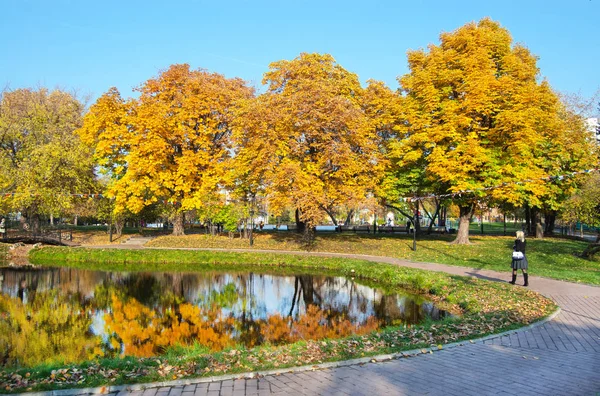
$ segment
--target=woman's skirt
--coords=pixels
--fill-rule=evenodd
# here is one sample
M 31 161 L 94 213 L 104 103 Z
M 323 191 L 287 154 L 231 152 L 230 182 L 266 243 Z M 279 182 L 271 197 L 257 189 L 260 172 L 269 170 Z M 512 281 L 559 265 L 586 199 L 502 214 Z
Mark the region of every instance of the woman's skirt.
M 511 265 L 512 269 L 528 269 L 528 262 L 526 256 L 523 259 L 519 260 L 512 260 L 512 261 Z

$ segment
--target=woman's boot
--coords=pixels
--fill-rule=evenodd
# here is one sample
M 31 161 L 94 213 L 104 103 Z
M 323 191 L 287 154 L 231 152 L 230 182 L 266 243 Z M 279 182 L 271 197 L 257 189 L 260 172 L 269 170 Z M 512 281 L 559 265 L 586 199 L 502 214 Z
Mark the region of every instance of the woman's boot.
M 516 282 L 516 280 L 517 274 L 515 273 L 512 274 L 512 279 L 509 283 L 514 285 Z
M 524 273 L 523 275 L 524 277 L 524 285 L 525 287 L 529 286 L 528 279 L 528 273 Z

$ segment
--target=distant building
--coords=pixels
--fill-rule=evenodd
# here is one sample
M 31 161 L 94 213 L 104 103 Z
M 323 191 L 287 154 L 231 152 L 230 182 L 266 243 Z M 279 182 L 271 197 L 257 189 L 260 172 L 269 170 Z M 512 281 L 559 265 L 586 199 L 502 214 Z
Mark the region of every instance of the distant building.
M 600 123 L 600 117 L 592 117 L 585 120 L 589 130 L 595 134 L 597 142 L 600 144 L 600 131 L 599 127 Z

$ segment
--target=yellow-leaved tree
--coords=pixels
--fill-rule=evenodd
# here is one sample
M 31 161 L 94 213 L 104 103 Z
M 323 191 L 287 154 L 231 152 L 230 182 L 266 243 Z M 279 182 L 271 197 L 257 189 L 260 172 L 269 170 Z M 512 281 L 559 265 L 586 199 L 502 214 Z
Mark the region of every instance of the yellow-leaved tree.
M 553 187 L 544 178 L 585 167 L 589 157 L 589 145 L 579 138 L 577 151 L 566 154 L 569 148 L 560 145 L 574 136 L 572 130 L 580 130 L 569 125 L 560 102 L 546 81 L 539 82 L 537 58 L 523 45 L 513 45 L 510 33 L 496 22 L 485 18 L 477 23 L 470 23 L 450 33 L 441 33 L 439 45 L 430 45 L 427 50 L 409 51 L 408 58 L 410 73 L 399 79 L 404 96 L 403 106 L 406 115 L 405 134 L 393 144 L 390 154 L 397 173 L 406 174 L 421 169 L 432 190 L 458 194 L 454 198 L 460 209 L 459 229 L 455 243 L 469 244 L 468 229 L 474 206 L 478 200 L 494 199 L 520 205 L 528 205 L 540 208 L 553 197 Z M 504 187 L 485 190 L 500 185 Z
M 94 144 L 96 160 L 110 173 L 111 181 L 108 187 L 108 195 L 115 198 L 115 212 L 119 213 L 128 210 L 135 213 L 156 202 L 172 204 L 174 219 L 173 235 L 183 235 L 184 211 L 202 208 L 208 197 L 212 197 L 222 181 L 227 161 L 231 154 L 230 139 L 231 125 L 235 104 L 239 99 L 252 97 L 253 92 L 240 78 L 228 79 L 221 75 L 201 70 L 191 70 L 188 64 L 172 66 L 136 89 L 140 93 L 139 98 L 124 100 L 114 87 L 97 100 L 85 117 L 83 126 L 79 131 L 84 141 Z
M 296 207 L 296 219 L 299 230 L 311 230 L 326 212 L 336 222 L 334 210 L 340 205 L 352 206 L 368 198 L 380 178 L 383 164 L 375 139 L 375 129 L 363 107 L 364 93 L 357 76 L 341 67 L 330 54 L 302 54 L 291 61 L 285 60 L 272 63 L 263 80 L 267 87 L 267 91 L 255 99 L 246 101 L 237 118 L 234 136 L 237 147 L 235 156 L 238 179 L 243 181 L 251 195 L 263 188 L 271 210 L 276 212 L 288 207 Z
M 94 183 L 93 162 L 90 157 L 91 149 L 83 143 L 74 131 L 81 126 L 84 106 L 74 95 L 60 90 L 36 89 L 25 88 L 0 93 L 0 212 L 21 212 L 31 224 L 33 231 L 38 232 L 40 228 L 40 216 L 45 215 L 50 216 L 64 213 L 78 203 L 75 194 L 94 192 Z

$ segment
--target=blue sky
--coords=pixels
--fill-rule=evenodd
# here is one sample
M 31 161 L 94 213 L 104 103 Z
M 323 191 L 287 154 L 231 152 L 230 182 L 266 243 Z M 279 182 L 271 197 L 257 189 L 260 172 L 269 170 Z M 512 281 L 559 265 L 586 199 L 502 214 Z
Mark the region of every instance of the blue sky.
M 371 78 L 384 81 L 393 88 L 397 87 L 396 77 L 407 72 L 406 51 L 437 43 L 440 32 L 454 30 L 464 24 L 488 16 L 499 22 L 511 32 L 515 41 L 525 44 L 540 59 L 538 64 L 542 73 L 556 90 L 591 97 L 600 87 L 600 0 L 488 1 L 326 1 L 170 1 L 0 0 L 0 87 L 16 88 L 39 85 L 72 89 L 96 98 L 114 85 L 126 96 L 131 95 L 131 89 L 173 63 L 189 63 L 194 68 L 203 68 L 233 77 L 238 76 L 258 86 L 270 62 L 294 58 L 301 52 L 331 53 L 343 67 L 358 74 L 363 82 Z

